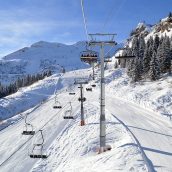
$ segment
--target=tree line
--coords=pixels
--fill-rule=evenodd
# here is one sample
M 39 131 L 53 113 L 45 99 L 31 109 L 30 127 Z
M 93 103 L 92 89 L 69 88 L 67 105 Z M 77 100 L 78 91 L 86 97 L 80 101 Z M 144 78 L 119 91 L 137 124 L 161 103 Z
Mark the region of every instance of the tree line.
M 22 78 L 18 78 L 15 82 L 10 84 L 11 85 L 5 86 L 3 86 L 0 82 L 0 98 L 2 98 L 17 92 L 19 89 L 19 88 L 32 85 L 34 83 L 45 78 L 46 77 L 48 77 L 52 75 L 52 73 L 49 69 L 48 71 L 46 71 L 40 74 L 41 73 L 34 75 L 29 75 L 29 74 L 25 76 Z
M 125 49 L 124 48 L 123 54 L 128 56 L 130 55 L 134 55 L 135 57 L 134 59 L 123 61 L 123 67 L 126 67 L 128 76 L 132 78 L 132 81 L 136 82 L 140 80 L 149 78 L 151 81 L 158 80 L 161 76 L 162 74 L 167 73 L 171 74 L 171 70 L 172 68 L 171 64 L 172 54 L 172 38 L 169 37 L 165 35 L 165 36 L 160 38 L 157 34 L 154 38 L 151 36 L 145 41 L 144 36 L 134 37 L 132 41 L 132 46 Z

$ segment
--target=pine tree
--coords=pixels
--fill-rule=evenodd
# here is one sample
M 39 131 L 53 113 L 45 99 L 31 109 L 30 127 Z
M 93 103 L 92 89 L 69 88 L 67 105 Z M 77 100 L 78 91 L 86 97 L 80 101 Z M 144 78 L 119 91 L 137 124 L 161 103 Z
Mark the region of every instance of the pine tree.
M 135 67 L 135 63 L 133 58 L 132 60 L 129 60 L 127 70 L 127 75 L 130 77 L 132 77 L 133 69 Z
M 170 45 L 170 41 L 169 37 L 167 37 L 164 42 L 164 53 L 165 61 L 164 61 L 166 73 L 167 71 L 170 75 L 171 71 L 171 56 Z
M 115 61 L 114 67 L 115 69 L 118 68 L 118 61 Z
M 148 39 L 147 44 L 148 48 L 151 46 L 153 46 L 153 37 L 152 36 Z
M 162 45 L 162 51 L 161 66 L 161 72 L 164 73 L 168 72 L 171 73 L 171 62 L 170 47 L 170 41 L 169 37 L 166 36 L 163 40 Z
M 152 57 L 153 55 L 153 44 L 150 44 L 149 48 L 148 49 L 149 56 Z
M 147 44 L 144 52 L 143 65 L 143 73 L 146 75 L 148 72 L 150 68 L 150 64 L 151 58 L 149 54 L 149 50 Z
M 160 76 L 160 72 L 159 63 L 156 56 L 156 51 L 155 53 L 154 51 L 153 56 L 151 60 L 150 65 L 149 76 L 152 81 L 158 80 Z
M 135 37 L 133 38 L 132 47 L 132 55 L 136 55 L 134 56 L 139 57 L 139 42 L 137 37 Z
M 0 98 L 4 97 L 3 96 L 3 86 L 1 85 L 1 81 L 0 84 Z
M 160 42 L 158 35 L 156 35 L 153 42 L 153 51 L 157 52 Z
M 143 36 L 142 35 L 139 39 L 139 58 L 143 59 L 144 55 L 145 45 L 145 41 Z
M 137 81 L 141 80 L 141 68 L 140 64 L 141 66 L 140 59 L 138 58 L 134 59 L 136 60 L 132 60 L 134 61 L 133 65 L 131 69 L 131 77 L 133 82 L 137 82 Z
M 168 17 L 168 18 L 172 18 L 172 13 L 170 11 Z

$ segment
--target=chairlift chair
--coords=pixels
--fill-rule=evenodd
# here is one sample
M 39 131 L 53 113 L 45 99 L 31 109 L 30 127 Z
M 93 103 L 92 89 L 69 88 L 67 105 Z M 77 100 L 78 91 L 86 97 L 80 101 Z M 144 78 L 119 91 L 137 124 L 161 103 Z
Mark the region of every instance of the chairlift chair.
M 90 86 L 95 87 L 96 87 L 96 84 L 93 84 Z
M 89 85 L 86 89 L 86 91 L 92 91 L 92 88 L 90 84 Z
M 55 109 L 61 109 L 62 107 L 59 101 L 57 101 L 57 97 L 55 97 L 55 103 L 53 107 Z
M 46 159 L 48 156 L 45 154 L 43 154 L 43 149 L 44 139 L 43 135 L 42 130 L 39 130 L 40 134 L 41 132 L 42 143 L 36 144 L 33 145 L 33 148 L 31 154 L 29 155 L 31 159 L 32 158 L 39 158 Z M 38 153 L 36 153 L 37 148 L 36 150 L 37 147 L 38 149 Z
M 85 102 L 86 100 L 85 96 L 84 98 L 83 96 L 82 100 L 79 96 L 78 101 L 82 101 Z
M 72 115 L 72 107 L 71 102 L 69 102 L 70 108 L 70 110 L 69 108 L 66 112 L 65 110 L 65 115 L 62 117 L 65 119 L 74 119 L 74 117 Z
M 63 107 L 60 105 L 54 105 L 53 108 L 56 109 L 61 109 Z
M 97 62 L 98 58 L 98 53 L 95 51 L 89 50 L 87 49 L 86 51 L 82 51 L 80 57 L 81 61 L 83 61 L 89 63 Z
M 33 129 L 33 125 L 27 122 L 27 113 L 25 116 L 25 130 L 23 130 L 22 135 L 34 135 L 35 133 L 35 131 Z
M 69 95 L 75 95 L 77 93 L 73 92 L 69 92 Z
M 75 95 L 76 93 L 75 94 L 74 89 L 70 89 L 69 95 Z
M 90 87 L 86 88 L 86 91 L 92 91 L 92 89 L 93 88 Z

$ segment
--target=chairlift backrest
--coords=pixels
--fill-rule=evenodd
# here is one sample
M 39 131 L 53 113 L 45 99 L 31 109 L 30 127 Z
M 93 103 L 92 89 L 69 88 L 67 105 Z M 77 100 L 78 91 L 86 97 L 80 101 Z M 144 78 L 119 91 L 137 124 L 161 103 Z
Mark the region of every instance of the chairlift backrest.
M 37 145 L 37 146 L 45 144 L 44 143 L 44 139 L 42 130 L 37 131 L 40 133 L 41 139 L 40 143 L 36 143 L 33 145 Z
M 41 143 L 37 143 L 33 145 L 33 148 L 31 154 L 29 155 L 31 159 L 32 158 L 43 158 L 44 159 L 48 157 L 46 154 L 43 154 L 43 149 L 44 139 L 43 135 L 42 130 L 39 130 L 39 131 L 41 135 L 42 142 Z M 39 147 L 39 153 L 37 153 L 35 152 L 37 147 L 38 149 Z
M 33 125 L 27 122 L 27 113 L 25 116 L 25 128 L 22 133 L 22 135 L 34 135 L 35 133 L 35 131 L 33 131 Z
M 64 119 L 66 117 L 71 117 L 72 115 L 72 107 L 71 102 L 69 102 L 69 106 L 70 106 L 68 110 L 65 111 Z
M 25 117 L 25 122 L 26 132 L 28 128 L 29 125 L 31 127 L 31 131 L 33 131 L 33 125 L 27 122 L 27 118 L 28 114 L 26 114 Z

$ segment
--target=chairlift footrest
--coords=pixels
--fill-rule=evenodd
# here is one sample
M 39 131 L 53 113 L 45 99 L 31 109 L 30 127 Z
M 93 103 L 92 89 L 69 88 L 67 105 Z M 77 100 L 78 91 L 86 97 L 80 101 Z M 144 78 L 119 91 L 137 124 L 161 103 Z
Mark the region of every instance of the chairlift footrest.
M 92 88 L 86 88 L 86 91 L 92 91 Z
M 74 119 L 74 117 L 72 116 L 64 116 L 64 119 Z
M 75 93 L 69 93 L 69 95 L 75 95 Z
M 80 99 L 82 98 L 78 98 L 78 101 L 84 101 L 82 102 L 86 101 L 86 100 L 85 96 L 84 98 Z
M 62 106 L 53 106 L 54 109 L 58 109 L 62 108 Z
M 36 155 L 32 154 L 31 153 L 30 158 L 40 158 L 45 159 L 49 156 L 45 155 Z
M 34 135 L 35 133 L 35 131 L 24 131 L 23 130 L 22 135 Z

